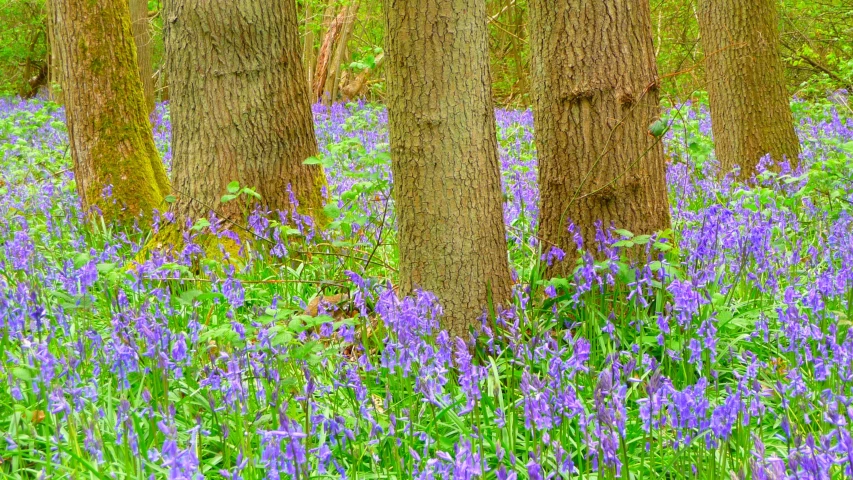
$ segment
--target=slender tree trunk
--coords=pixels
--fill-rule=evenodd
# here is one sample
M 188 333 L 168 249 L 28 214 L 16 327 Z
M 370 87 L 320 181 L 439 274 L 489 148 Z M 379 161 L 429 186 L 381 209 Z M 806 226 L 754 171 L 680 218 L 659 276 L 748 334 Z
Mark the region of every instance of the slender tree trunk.
M 380 68 L 385 59 L 384 54 L 380 53 L 375 59 L 375 66 L 371 69 L 365 69 L 343 85 L 341 89 L 345 101 L 349 101 L 359 97 L 364 96 L 368 93 L 368 85 L 372 74 Z
M 648 128 L 659 115 L 659 82 L 653 50 L 649 4 L 647 0 L 530 0 L 531 55 L 534 102 L 535 138 L 538 153 L 541 196 L 539 234 L 545 250 L 554 244 L 567 253 L 567 260 L 551 267 L 549 275 L 564 274 L 571 271 L 576 246 L 567 228 L 569 220 L 580 229 L 586 248 L 595 251 L 595 223 L 600 220 L 606 228 L 613 224 L 637 234 L 646 234 L 669 227 L 669 210 L 665 176 L 665 159 L 660 141 L 649 135 Z
M 93 8 L 89 0 L 51 0 L 49 22 L 60 66 L 68 129 L 77 187 L 84 209 L 97 206 L 109 220 L 129 221 L 140 215 L 148 217 L 155 208 L 162 207 L 163 196 L 169 191 L 169 185 L 164 168 L 154 144 L 151 127 L 148 120 L 137 68 L 127 0 L 99 0 L 97 8 Z M 110 185 L 112 196 L 105 199 L 104 193 Z
M 64 104 L 64 97 L 62 94 L 62 82 L 61 77 L 62 71 L 62 67 L 59 61 L 58 39 L 54 37 L 56 30 L 52 16 L 53 8 L 52 3 L 58 0 L 46 0 L 45 4 L 48 15 L 48 27 L 47 31 L 48 41 L 48 88 L 49 98 L 54 102 L 60 104 Z
M 355 0 L 354 2 L 345 8 L 347 15 L 345 18 L 337 44 L 334 59 L 330 71 L 331 86 L 326 88 L 329 92 L 328 101 L 329 105 L 333 104 L 337 99 L 339 87 L 343 69 L 342 65 L 348 52 L 348 41 L 355 22 L 356 17 L 360 4 L 359 0 Z
M 527 93 L 528 85 L 527 77 L 529 73 L 525 70 L 522 58 L 522 52 L 524 48 L 523 40 L 526 36 L 524 29 L 524 21 L 525 13 L 522 8 L 518 5 L 518 2 L 513 2 L 514 24 L 514 31 L 515 35 L 512 38 L 512 53 L 515 70 L 516 82 L 513 88 L 514 96 L 520 97 Z
M 19 96 L 27 99 L 35 97 L 39 92 L 42 86 L 46 84 L 48 80 L 47 76 L 48 72 L 48 62 L 38 61 L 34 61 L 36 46 L 44 31 L 38 30 L 33 36 L 30 44 L 29 51 L 23 72 L 23 81 L 19 89 Z
M 334 57 L 334 47 L 337 43 L 342 33 L 346 19 L 348 9 L 346 6 L 329 22 L 318 53 L 314 78 L 312 85 L 313 95 L 313 100 L 323 100 L 323 95 L 327 88 L 327 83 Z M 330 8 L 333 8 L 333 4 L 330 4 Z
M 306 80 L 309 84 L 313 81 L 314 58 L 314 45 L 315 37 L 314 32 L 310 27 L 312 12 L 312 1 L 306 1 L 305 12 L 305 33 L 302 58 L 306 76 Z
M 147 111 L 150 113 L 155 108 L 155 96 L 152 63 L 152 37 L 151 28 L 148 16 L 148 4 L 147 0 L 129 0 L 130 7 L 132 28 L 137 54 L 138 71 L 142 82 Z
M 769 153 L 774 162 L 780 162 L 784 158 L 796 165 L 800 151 L 799 141 L 795 131 L 784 79 L 784 69 L 780 55 L 776 0 L 701 0 L 698 16 L 702 44 L 706 58 L 706 71 L 716 151 L 724 175 L 739 164 L 741 179 L 749 179 L 756 173 L 759 160 Z
M 443 325 L 455 335 L 465 334 L 489 303 L 505 306 L 510 296 L 511 283 L 508 264 L 493 104 L 491 97 L 485 1 L 481 0 L 385 0 L 385 18 L 389 122 L 395 199 L 399 237 L 401 293 L 408 294 L 419 288 L 436 293 L 444 309 Z
M 166 102 L 170 100 L 169 93 L 169 80 L 166 69 L 163 63 L 156 74 L 155 91 L 155 98 L 162 102 Z
M 306 79 L 301 61 L 295 2 L 272 0 L 172 0 L 167 4 L 166 25 L 167 74 L 170 82 L 174 189 L 178 198 L 177 213 L 191 219 L 205 216 L 211 210 L 235 221 L 242 218 L 245 205 L 240 202 L 219 203 L 231 181 L 256 190 L 261 195 L 263 205 L 271 210 L 289 211 L 292 206 L 288 189 L 292 189 L 301 212 L 314 215 L 322 212 L 322 189 L 326 179 L 320 166 L 303 164 L 303 160 L 318 153 Z

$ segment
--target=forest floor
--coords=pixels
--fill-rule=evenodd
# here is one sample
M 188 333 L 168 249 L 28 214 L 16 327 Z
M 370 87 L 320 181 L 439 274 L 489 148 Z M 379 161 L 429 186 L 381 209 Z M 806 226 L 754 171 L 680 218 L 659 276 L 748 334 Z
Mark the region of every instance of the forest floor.
M 327 168 L 330 225 L 321 230 L 296 212 L 254 212 L 236 236 L 214 218 L 199 219 L 187 229 L 180 250 L 139 253 L 149 237 L 170 221 L 165 214 L 135 229 L 85 223 L 75 192 L 62 109 L 41 101 L 0 100 L 0 476 L 7 478 L 143 479 L 378 478 L 588 478 L 843 478 L 853 476 L 853 211 L 853 113 L 843 97 L 829 101 L 793 104 L 804 156 L 799 170 L 762 173 L 751 188 L 717 178 L 707 109 L 692 103 L 667 108 L 666 144 L 673 231 L 650 237 L 619 230 L 600 233 L 609 260 L 597 262 L 585 254 L 573 277 L 543 281 L 536 232 L 538 193 L 532 116 L 529 111 L 497 111 L 508 242 L 515 281 L 514 307 L 486 323 L 475 339 L 453 342 L 437 328 L 441 309 L 427 292 L 400 300 L 393 289 L 397 260 L 386 114 L 382 107 L 362 104 L 314 108 L 321 155 L 310 160 Z M 206 256 L 195 240 L 204 235 L 241 237 L 240 251 Z M 169 109 L 162 104 L 152 116 L 156 141 L 169 167 Z M 646 261 L 626 260 L 621 250 L 644 245 Z

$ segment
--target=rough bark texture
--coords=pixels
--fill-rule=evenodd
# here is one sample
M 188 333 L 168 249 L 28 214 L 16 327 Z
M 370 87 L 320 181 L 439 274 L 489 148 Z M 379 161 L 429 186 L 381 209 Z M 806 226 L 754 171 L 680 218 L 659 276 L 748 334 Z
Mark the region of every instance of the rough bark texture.
M 155 95 L 152 64 L 152 35 L 150 22 L 148 16 L 148 4 L 147 0 L 129 0 L 130 7 L 133 37 L 137 52 L 137 64 L 143 87 L 143 91 L 147 109 L 149 113 L 155 108 Z
M 313 79 L 314 57 L 314 50 L 315 37 L 314 32 L 307 24 L 312 17 L 312 2 L 305 2 L 305 13 L 304 17 L 306 20 L 305 34 L 303 42 L 303 49 L 302 58 L 307 81 L 310 85 Z
M 573 269 L 576 246 L 567 228 L 569 220 L 580 228 L 587 249 L 595 250 L 595 222 L 602 221 L 605 228 L 611 224 L 638 234 L 645 234 L 670 227 L 669 209 L 665 177 L 665 162 L 662 145 L 647 131 L 659 114 L 658 80 L 652 42 L 649 4 L 647 0 L 530 0 L 531 55 L 534 102 L 535 138 L 539 161 L 539 177 L 541 194 L 539 235 L 545 250 L 555 245 L 566 251 L 568 259 L 549 268 L 549 275 L 565 274 Z
M 236 220 L 242 217 L 244 209 L 240 202 L 219 203 L 231 181 L 255 189 L 262 197 L 262 203 L 271 210 L 290 210 L 289 185 L 303 213 L 318 215 L 322 213 L 322 187 L 326 184 L 322 167 L 303 165 L 303 160 L 318 153 L 309 98 L 308 86 L 301 61 L 295 2 L 271 0 L 171 0 L 166 7 L 166 43 L 167 71 L 170 84 L 174 189 L 178 198 L 177 212 L 194 220 L 214 210 L 221 216 Z
M 54 0 L 50 3 L 49 22 L 60 66 L 68 129 L 77 187 L 84 209 L 97 206 L 108 219 L 129 220 L 139 215 L 149 216 L 153 208 L 161 208 L 163 197 L 169 190 L 168 180 L 154 143 L 142 93 L 142 86 L 138 74 L 127 0 L 100 0 L 94 9 L 90 0 Z M 112 197 L 105 199 L 102 194 L 108 185 L 112 185 Z
M 436 293 L 444 309 L 443 325 L 456 335 L 462 335 L 476 322 L 491 298 L 494 305 L 507 304 L 511 290 L 502 207 L 502 199 L 493 107 L 491 97 L 485 5 L 484 0 L 385 0 L 385 17 L 389 123 L 394 189 L 399 237 L 401 294 L 409 294 L 417 287 Z
M 778 16 L 774 0 L 701 0 L 698 15 L 702 44 L 705 54 L 706 72 L 716 153 L 721 165 L 721 173 L 728 173 L 738 164 L 741 168 L 740 178 L 751 179 L 761 158 L 769 154 L 776 163 L 786 158 L 793 164 L 797 164 L 800 147 L 794 128 L 784 77 L 784 69 L 779 51 Z

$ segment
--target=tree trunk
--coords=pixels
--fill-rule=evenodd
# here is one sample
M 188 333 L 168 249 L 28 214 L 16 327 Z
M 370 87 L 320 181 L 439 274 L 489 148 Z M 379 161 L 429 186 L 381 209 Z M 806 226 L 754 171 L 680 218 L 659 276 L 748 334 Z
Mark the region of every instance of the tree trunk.
M 39 41 L 45 32 L 39 28 L 33 35 L 31 40 L 22 75 L 23 79 L 19 88 L 19 95 L 23 98 L 29 99 L 35 97 L 43 86 L 47 83 L 48 63 L 42 61 L 43 59 L 36 60 L 36 49 Z
M 567 253 L 566 261 L 556 263 L 549 270 L 549 275 L 567 274 L 573 269 L 576 246 L 567 228 L 569 220 L 580 229 L 586 250 L 595 251 L 595 222 L 600 221 L 641 235 L 669 228 L 669 209 L 665 177 L 665 161 L 661 142 L 648 134 L 648 128 L 659 115 L 659 82 L 653 50 L 649 4 L 647 0 L 615 0 L 607 2 L 596 0 L 531 0 L 529 4 L 535 133 L 539 165 L 539 180 L 541 193 L 539 235 L 545 251 L 554 244 Z
M 312 88 L 314 101 L 323 100 L 323 95 L 327 88 L 327 84 L 334 53 L 334 47 L 337 43 L 342 33 L 347 16 L 348 7 L 344 6 L 339 14 L 332 19 L 329 23 L 318 53 Z
M 380 53 L 375 59 L 374 67 L 366 69 L 356 75 L 351 80 L 346 78 L 341 89 L 345 102 L 348 102 L 359 97 L 365 96 L 368 92 L 369 82 L 372 74 L 379 69 L 384 61 L 384 54 Z
M 793 166 L 798 162 L 800 150 L 799 140 L 795 132 L 784 77 L 784 71 L 779 50 L 778 18 L 775 0 L 702 0 L 698 16 L 702 45 L 705 53 L 706 71 L 716 154 L 721 166 L 721 174 L 729 173 L 737 164 L 741 167 L 740 179 L 749 179 L 756 173 L 759 160 L 769 153 L 774 162 L 779 162 L 786 158 Z
M 314 57 L 314 49 L 315 37 L 314 32 L 310 27 L 312 19 L 312 2 L 307 0 L 305 7 L 305 35 L 303 45 L 303 51 L 302 58 L 306 76 L 306 80 L 310 85 L 313 79 Z
M 331 79 L 331 85 L 327 87 L 329 94 L 327 98 L 327 104 L 331 105 L 337 100 L 341 77 L 343 69 L 342 64 L 347 53 L 349 39 L 356 17 L 360 4 L 359 0 L 356 0 L 344 9 L 347 15 L 341 29 L 329 75 L 327 82 Z
M 64 104 L 64 97 L 62 94 L 62 82 L 61 78 L 62 72 L 62 67 L 59 61 L 58 39 L 54 37 L 56 29 L 54 25 L 52 16 L 53 8 L 52 3 L 58 0 L 46 0 L 45 5 L 48 16 L 48 26 L 47 30 L 48 46 L 48 92 L 50 100 L 58 104 Z
M 174 189 L 178 198 L 175 210 L 184 217 L 198 218 L 213 210 L 220 216 L 236 221 L 243 218 L 245 204 L 238 201 L 219 203 L 229 183 L 235 181 L 258 192 L 267 209 L 289 211 L 291 207 L 289 187 L 299 203 L 300 213 L 321 215 L 325 177 L 320 165 L 303 165 L 303 160 L 318 153 L 306 79 L 301 61 L 295 2 L 271 0 L 172 0 L 167 4 L 166 25 L 166 53 L 171 105 Z
M 49 22 L 63 80 L 62 90 L 66 104 L 66 115 L 77 188 L 85 211 L 96 206 L 109 220 L 130 221 L 140 215 L 149 217 L 153 209 L 162 207 L 163 196 L 169 191 L 169 185 L 164 168 L 154 144 L 138 74 L 127 0 L 99 0 L 97 9 L 92 7 L 90 0 L 54 0 L 50 2 Z M 104 193 L 110 185 L 112 196 L 106 199 Z
M 401 293 L 408 294 L 418 287 L 435 293 L 444 308 L 443 326 L 456 336 L 465 334 L 489 304 L 506 305 L 510 297 L 511 283 L 508 264 L 494 113 L 491 96 L 485 3 L 481 0 L 385 0 L 385 19 L 389 123 L 395 199 L 399 237 Z
M 148 16 L 148 4 L 147 0 L 129 0 L 130 7 L 132 28 L 137 54 L 138 71 L 142 82 L 147 111 L 150 113 L 155 108 L 155 95 L 152 64 L 152 37 L 151 28 Z

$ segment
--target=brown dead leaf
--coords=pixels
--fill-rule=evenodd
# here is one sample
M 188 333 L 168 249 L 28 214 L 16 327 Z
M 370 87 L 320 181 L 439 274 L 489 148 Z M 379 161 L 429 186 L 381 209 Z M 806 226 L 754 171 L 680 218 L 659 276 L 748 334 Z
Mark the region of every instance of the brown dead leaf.
M 328 296 L 318 295 L 313 298 L 308 304 L 303 313 L 310 316 L 315 317 L 319 315 L 319 308 L 321 300 L 323 303 L 339 306 L 338 311 L 342 311 L 342 307 L 345 302 L 349 300 L 348 295 L 344 293 Z
M 46 413 L 42 410 L 35 410 L 32 415 L 32 420 L 33 424 L 38 424 L 42 422 L 46 417 Z

